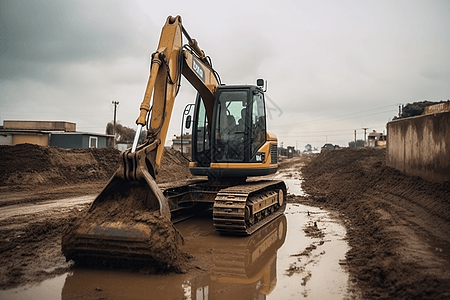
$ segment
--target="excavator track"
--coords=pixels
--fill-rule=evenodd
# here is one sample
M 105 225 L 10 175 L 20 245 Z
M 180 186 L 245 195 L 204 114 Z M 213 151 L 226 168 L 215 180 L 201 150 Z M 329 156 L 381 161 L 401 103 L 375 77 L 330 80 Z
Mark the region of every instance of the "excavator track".
M 249 182 L 244 184 L 230 187 L 220 190 L 215 199 L 213 209 L 213 220 L 216 230 L 222 233 L 227 233 L 237 235 L 250 235 L 282 214 L 285 209 L 285 204 L 286 188 L 283 181 L 269 180 Z

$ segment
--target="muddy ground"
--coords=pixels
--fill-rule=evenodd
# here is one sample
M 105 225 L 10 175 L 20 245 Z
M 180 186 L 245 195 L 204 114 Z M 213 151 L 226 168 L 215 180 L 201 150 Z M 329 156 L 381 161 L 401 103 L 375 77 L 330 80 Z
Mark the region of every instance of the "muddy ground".
M 82 200 L 83 195 L 96 195 L 102 190 L 119 165 L 119 151 L 114 149 L 73 149 L 69 150 L 55 147 L 44 147 L 28 144 L 13 146 L 0 146 L 0 290 L 16 287 L 28 283 L 38 282 L 66 272 L 70 267 L 61 252 L 61 243 L 62 231 L 79 216 L 84 214 L 91 203 Z M 163 166 L 158 175 L 157 182 L 162 183 L 189 178 L 188 162 L 179 152 L 168 149 L 164 154 L 162 161 Z M 20 213 L 33 211 L 33 206 L 44 208 L 32 213 Z M 54 201 L 65 198 L 65 201 Z
M 450 183 L 431 183 L 416 177 L 408 177 L 384 165 L 385 149 L 342 149 L 322 153 L 314 157 L 304 157 L 284 160 L 281 164 L 281 169 L 294 165 L 300 167 L 304 178 L 303 187 L 309 196 L 288 197 L 291 202 L 300 202 L 333 210 L 340 214 L 346 225 L 350 249 L 347 254 L 345 263 L 353 282 L 366 299 L 446 299 L 450 297 Z M 118 151 L 111 149 L 94 149 L 72 150 L 30 145 L 12 146 L 0 146 L 0 289 L 4 290 L 25 284 L 38 282 L 67 272 L 71 266 L 61 253 L 61 234 L 68 223 L 87 209 L 89 203 L 82 200 L 82 195 L 98 194 L 118 166 Z M 189 177 L 186 160 L 177 152 L 166 151 L 158 181 L 163 182 L 179 180 Z M 19 214 L 34 204 L 40 204 L 49 208 L 31 215 Z M 64 203 L 51 201 L 55 199 L 69 199 Z M 81 200 L 68 200 L 79 196 Z
M 438 183 L 427 182 L 418 177 L 405 176 L 396 170 L 385 166 L 385 149 L 362 148 L 360 149 L 343 149 L 323 152 L 302 169 L 304 180 L 303 189 L 309 194 L 308 203 L 339 211 L 345 221 L 350 249 L 346 255 L 346 263 L 352 277 L 367 299 L 450 299 L 450 182 Z

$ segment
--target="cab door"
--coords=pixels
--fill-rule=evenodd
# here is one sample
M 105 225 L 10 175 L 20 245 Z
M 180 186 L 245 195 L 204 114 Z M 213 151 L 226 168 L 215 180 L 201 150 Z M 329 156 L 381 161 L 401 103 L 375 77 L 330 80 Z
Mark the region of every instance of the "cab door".
M 217 162 L 243 162 L 248 161 L 249 157 L 250 142 L 249 137 L 249 117 L 250 113 L 248 110 L 248 98 L 249 93 L 248 89 L 225 89 L 218 92 L 214 116 L 215 116 L 214 133 L 214 160 Z
M 211 146 L 211 127 L 208 120 L 205 105 L 203 99 L 197 94 L 194 112 L 194 119 L 192 135 L 192 155 L 193 161 L 197 162 L 199 167 L 208 167 L 211 162 L 212 155 Z
M 257 154 L 259 148 L 265 144 L 266 140 L 266 118 L 265 107 L 264 94 L 258 90 L 254 90 L 252 94 L 251 105 L 251 136 L 250 141 L 251 149 L 250 162 L 260 162 L 261 158 Z

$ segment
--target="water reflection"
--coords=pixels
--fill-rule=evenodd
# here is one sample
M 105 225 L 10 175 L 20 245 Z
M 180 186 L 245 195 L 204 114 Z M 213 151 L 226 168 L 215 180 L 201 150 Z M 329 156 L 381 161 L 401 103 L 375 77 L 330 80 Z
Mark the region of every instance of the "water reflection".
M 196 275 L 188 274 L 154 275 L 145 275 L 134 272 L 130 272 L 103 270 L 95 270 L 76 268 L 67 276 L 62 292 L 62 299 L 96 299 L 100 298 L 117 299 L 197 299 L 201 300 L 214 299 L 264 299 L 274 288 L 277 282 L 277 251 L 283 244 L 286 238 L 287 224 L 286 217 L 282 215 L 254 234 L 249 237 L 235 237 L 218 235 L 209 220 L 196 220 L 180 225 L 179 229 L 186 240 L 186 251 L 204 260 L 213 263 L 210 272 L 200 272 Z
M 218 239 L 211 239 L 212 244 L 215 248 L 212 258 L 214 263 L 212 271 L 207 278 L 203 278 L 200 286 L 193 286 L 192 282 L 190 283 L 191 289 L 190 299 L 265 299 L 265 295 L 269 294 L 275 286 L 277 281 L 276 263 L 277 259 L 277 251 L 283 244 L 285 240 L 287 226 L 286 217 L 283 215 L 278 218 L 251 236 L 246 238 L 220 236 Z

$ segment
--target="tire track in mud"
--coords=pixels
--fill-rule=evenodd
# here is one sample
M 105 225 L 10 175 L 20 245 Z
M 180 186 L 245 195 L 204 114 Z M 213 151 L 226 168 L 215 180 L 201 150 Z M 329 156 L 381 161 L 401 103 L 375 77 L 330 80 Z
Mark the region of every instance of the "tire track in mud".
M 85 196 L 72 198 L 68 199 L 58 200 L 42 201 L 36 204 L 19 204 L 7 206 L 2 208 L 2 212 L 0 216 L 0 221 L 3 221 L 13 217 L 19 217 L 21 216 L 41 214 L 50 210 L 55 214 L 67 212 L 72 209 L 76 209 L 80 207 L 85 207 L 93 201 L 95 197 L 91 195 L 89 196 Z
M 440 218 L 433 218 L 433 214 L 428 211 L 421 206 L 406 199 L 393 194 L 380 192 L 375 195 L 365 194 L 368 200 L 378 204 L 378 208 L 376 212 L 380 215 L 380 220 L 386 222 L 386 229 L 396 241 L 400 257 L 405 264 L 415 264 L 426 273 L 432 276 L 438 274 L 443 280 L 450 280 L 450 241 L 449 237 L 446 233 L 450 232 L 450 224 L 445 222 Z

